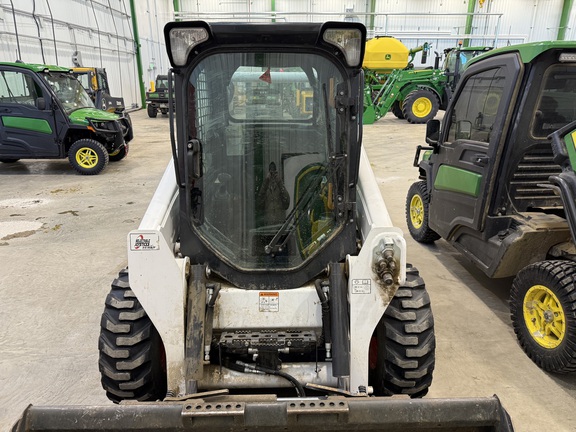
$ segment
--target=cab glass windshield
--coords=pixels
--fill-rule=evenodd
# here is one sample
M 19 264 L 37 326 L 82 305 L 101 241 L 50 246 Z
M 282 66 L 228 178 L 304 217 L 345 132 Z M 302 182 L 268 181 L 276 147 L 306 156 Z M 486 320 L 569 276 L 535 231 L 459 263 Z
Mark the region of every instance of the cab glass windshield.
M 94 105 L 85 89 L 80 82 L 74 77 L 68 74 L 51 72 L 43 74 L 43 77 L 50 86 L 64 107 L 67 113 L 71 113 L 71 112 L 81 108 L 94 108 Z
M 338 68 L 323 56 L 307 53 L 219 53 L 206 58 L 192 71 L 187 87 L 188 139 L 198 140 L 202 149 L 203 176 L 194 184 L 191 214 L 194 220 L 193 226 L 204 243 L 234 267 L 251 270 L 296 268 L 322 248 L 328 247 L 330 240 L 344 225 L 337 215 L 335 184 L 345 175 L 343 158 L 333 157 L 344 152 L 336 138 L 340 126 L 337 121 L 335 99 L 338 90 L 344 87 L 344 79 Z

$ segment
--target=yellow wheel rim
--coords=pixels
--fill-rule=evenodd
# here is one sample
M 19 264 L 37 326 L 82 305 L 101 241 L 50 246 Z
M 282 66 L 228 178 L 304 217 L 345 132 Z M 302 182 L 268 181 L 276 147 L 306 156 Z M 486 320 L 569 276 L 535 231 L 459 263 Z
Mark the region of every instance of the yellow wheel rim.
M 424 203 L 419 195 L 415 195 L 411 198 L 410 205 L 410 217 L 411 223 L 415 229 L 420 229 L 424 222 Z
M 412 111 L 415 116 L 419 118 L 423 118 L 427 116 L 431 113 L 432 109 L 432 102 L 429 98 L 425 97 L 420 97 L 414 101 L 412 107 Z
M 88 147 L 81 147 L 76 153 L 76 163 L 83 168 L 93 168 L 97 165 L 98 161 L 98 154 L 92 149 Z
M 523 311 L 525 321 L 528 331 L 536 342 L 541 346 L 548 349 L 553 349 L 559 346 L 565 337 L 566 329 L 565 315 L 561 305 L 556 295 L 548 288 L 542 285 L 534 285 L 529 289 L 524 298 Z

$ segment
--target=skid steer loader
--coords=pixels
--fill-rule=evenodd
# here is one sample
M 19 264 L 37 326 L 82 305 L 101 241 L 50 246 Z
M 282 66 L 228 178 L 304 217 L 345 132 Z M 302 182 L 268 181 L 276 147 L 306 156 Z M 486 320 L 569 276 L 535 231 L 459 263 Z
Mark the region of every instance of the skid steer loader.
M 374 176 L 362 147 L 362 61 L 366 30 L 362 24 L 338 22 L 294 24 L 239 24 L 194 22 L 171 22 L 164 28 L 171 66 L 169 95 L 174 87 L 177 128 L 171 130 L 173 162 L 168 166 L 139 228 L 128 235 L 128 268 L 115 279 L 102 316 L 99 365 L 106 394 L 116 405 L 97 407 L 29 407 L 14 430 L 267 430 L 395 430 L 512 431 L 510 420 L 497 398 L 421 400 L 431 384 L 435 360 L 434 322 L 425 285 L 417 270 L 406 263 L 406 244 L 400 229 L 393 227 Z M 305 78 L 314 95 L 309 114 L 292 118 L 294 96 Z
M 558 373 L 576 372 L 576 270 L 574 192 L 571 169 L 566 153 L 574 161 L 576 106 L 576 41 L 551 41 L 525 44 L 498 49 L 471 60 L 441 125 L 436 119 L 428 123 L 426 141 L 430 145 L 420 161 L 421 146 L 417 151 L 414 164 L 419 167 L 420 179 L 409 188 L 406 203 L 407 225 L 412 236 L 419 242 L 430 243 L 445 238 L 490 278 L 514 277 L 510 295 L 510 311 L 515 332 L 524 351 L 543 370 Z

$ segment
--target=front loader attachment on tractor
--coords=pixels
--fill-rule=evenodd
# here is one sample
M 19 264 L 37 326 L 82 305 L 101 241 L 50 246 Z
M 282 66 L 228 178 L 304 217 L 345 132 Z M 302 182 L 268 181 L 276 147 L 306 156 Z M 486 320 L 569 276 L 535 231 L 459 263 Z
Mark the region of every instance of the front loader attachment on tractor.
M 124 405 L 96 406 L 49 406 L 41 407 L 29 406 L 11 432 L 40 431 L 120 431 L 135 430 L 143 432 L 162 431 L 266 431 L 300 432 L 304 430 L 329 431 L 359 431 L 384 430 L 388 432 L 401 431 L 507 432 L 513 430 L 510 420 L 497 397 L 487 398 L 445 399 L 376 398 L 368 397 L 345 398 L 340 396 L 321 399 L 278 399 L 272 395 L 254 396 L 220 396 L 176 402 L 128 403 Z

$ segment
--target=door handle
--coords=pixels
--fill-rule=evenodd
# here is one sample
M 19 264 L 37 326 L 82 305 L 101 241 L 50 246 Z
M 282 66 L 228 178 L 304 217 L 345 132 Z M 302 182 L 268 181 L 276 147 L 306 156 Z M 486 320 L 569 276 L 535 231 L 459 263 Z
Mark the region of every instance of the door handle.
M 2 108 L 1 107 L 0 112 L 5 113 L 10 113 L 13 111 L 10 109 L 6 108 Z
M 474 164 L 482 167 L 487 165 L 490 159 L 488 156 L 484 155 L 476 155 L 473 162 Z

